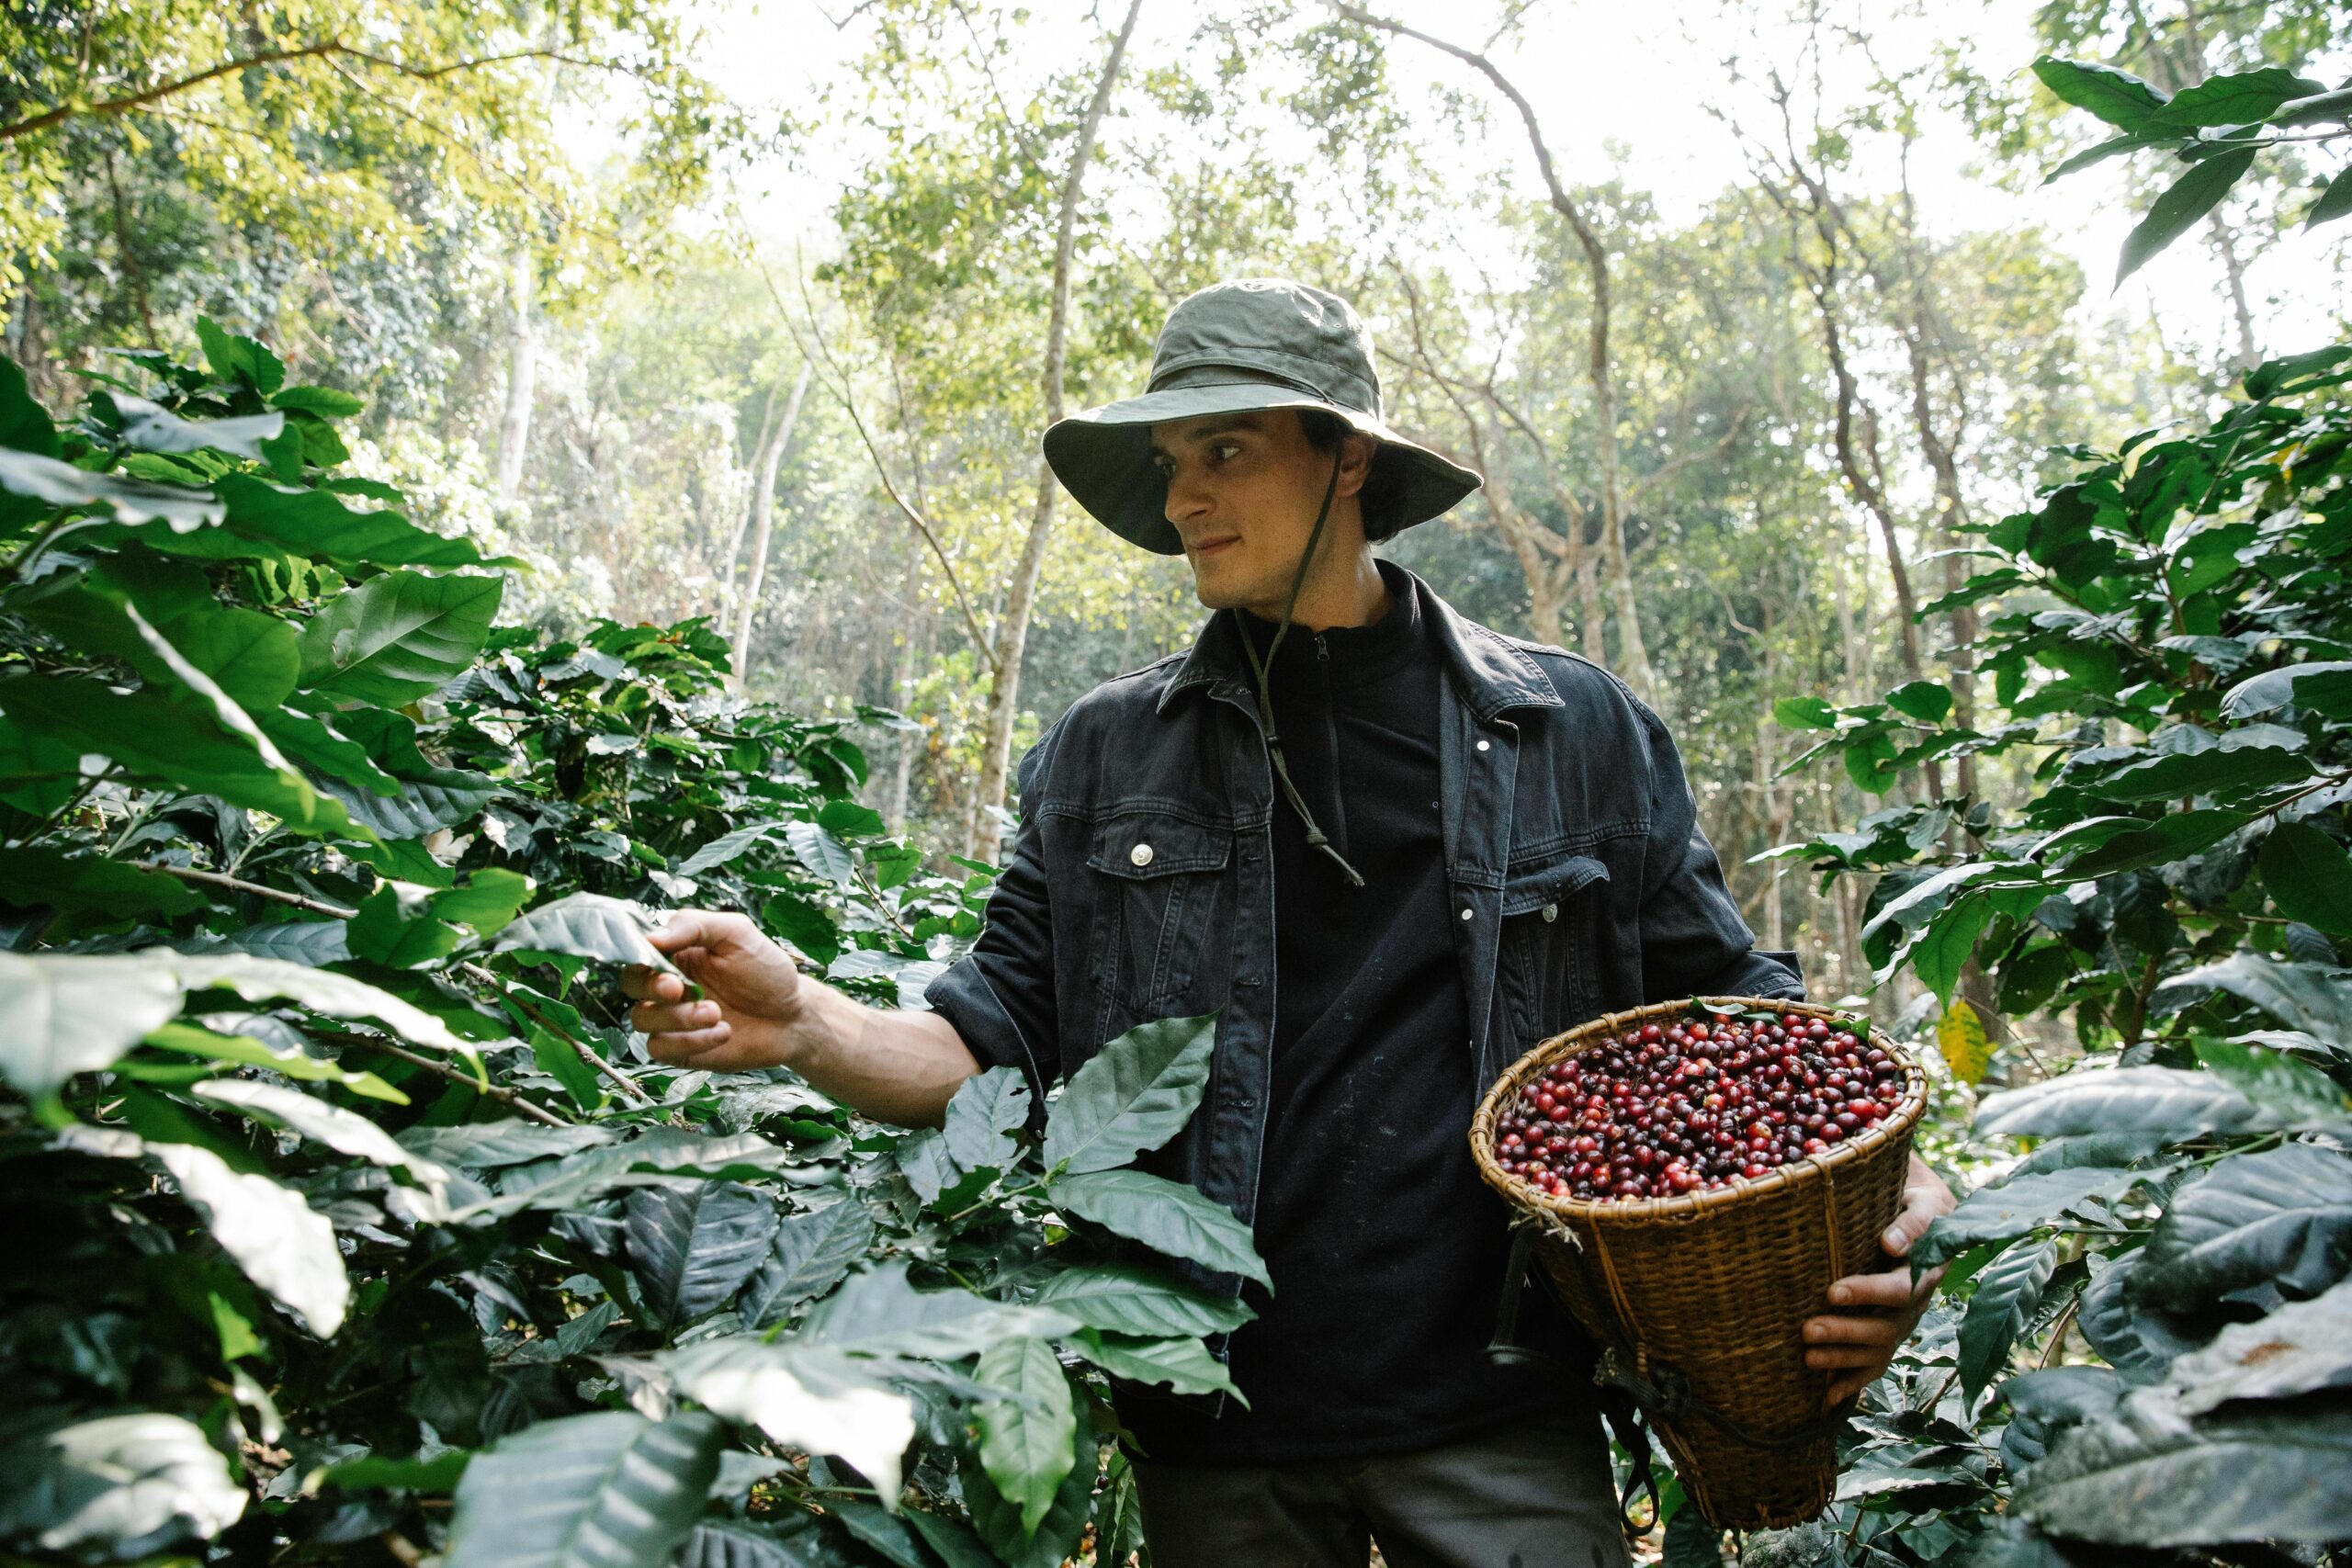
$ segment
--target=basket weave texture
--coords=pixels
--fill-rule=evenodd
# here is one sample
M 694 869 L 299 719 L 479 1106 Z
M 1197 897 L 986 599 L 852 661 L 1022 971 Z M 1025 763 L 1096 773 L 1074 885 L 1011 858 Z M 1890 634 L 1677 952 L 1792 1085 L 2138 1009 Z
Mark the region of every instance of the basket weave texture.
M 1829 1503 L 1837 1474 L 1835 1423 L 1823 1420 L 1831 1372 L 1806 1368 L 1801 1323 L 1823 1310 L 1833 1280 L 1884 1264 L 1877 1239 L 1899 1209 L 1913 1131 L 1924 1110 L 1925 1078 L 1917 1064 L 1873 1031 L 1869 1039 L 1905 1067 L 1905 1093 L 1895 1111 L 1821 1156 L 1710 1190 L 1645 1201 L 1583 1201 L 1550 1195 L 1505 1172 L 1495 1157 L 1496 1125 L 1530 1081 L 1556 1063 L 1636 1026 L 1749 1010 L 1847 1024 L 1861 1021 L 1813 1004 L 1734 997 L 1658 1004 L 1600 1017 L 1542 1043 L 1510 1066 L 1485 1096 L 1470 1135 L 1480 1175 L 1539 1231 L 1534 1252 L 1571 1312 L 1602 1350 L 1604 1375 L 1612 1368 L 1632 1390 L 1669 1453 L 1687 1494 L 1718 1529 L 1784 1527 L 1814 1517 Z

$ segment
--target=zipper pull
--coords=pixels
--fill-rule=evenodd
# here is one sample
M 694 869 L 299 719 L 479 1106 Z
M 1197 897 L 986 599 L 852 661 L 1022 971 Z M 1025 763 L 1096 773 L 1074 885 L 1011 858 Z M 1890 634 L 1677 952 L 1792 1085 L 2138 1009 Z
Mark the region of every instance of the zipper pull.
M 1324 634 L 1317 633 L 1314 638 L 1318 662 L 1329 663 L 1329 650 Z

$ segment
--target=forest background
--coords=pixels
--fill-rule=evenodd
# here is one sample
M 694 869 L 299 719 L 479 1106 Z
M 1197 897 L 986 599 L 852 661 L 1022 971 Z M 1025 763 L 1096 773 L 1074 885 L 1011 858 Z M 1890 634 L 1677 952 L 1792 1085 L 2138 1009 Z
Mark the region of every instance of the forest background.
M 1095 527 L 1040 469 L 1036 435 L 1057 412 L 1138 390 L 1158 322 L 1191 289 L 1233 276 L 1282 273 L 1340 292 L 1371 321 L 1396 424 L 1488 475 L 1484 493 L 1389 549 L 1474 618 L 1600 659 L 1666 715 L 1741 906 L 1767 946 L 1797 948 L 1820 995 L 1866 992 L 1866 878 L 1816 890 L 1800 863 L 1759 854 L 1848 829 L 1891 801 L 2004 791 L 2004 780 L 1781 768 L 1810 742 L 1775 722 L 1776 698 L 1858 703 L 1909 680 L 1948 686 L 1967 722 L 1974 609 L 1931 610 L 1966 574 L 1953 525 L 2016 511 L 2063 468 L 2056 445 L 2205 418 L 2260 358 L 2335 341 L 2346 312 L 2341 246 L 2302 237 L 2294 161 L 2269 161 L 2163 256 L 2113 288 L 2117 248 L 2165 176 L 2144 161 L 2115 160 L 2045 189 L 2047 171 L 2097 139 L 2022 67 L 2039 52 L 2114 62 L 2169 89 L 2269 62 L 2338 80 L 2346 15 L 2324 4 L 1759 5 L 1404 6 L 1381 14 L 1457 46 L 1453 54 L 1325 5 L 861 4 L 306 5 L 285 35 L 177 2 L 17 8 L 0 94 L 0 299 L 7 351 L 52 408 L 127 346 L 188 352 L 199 315 L 275 344 L 295 380 L 357 393 L 352 469 L 404 489 L 424 525 L 524 558 L 506 613 L 565 636 L 592 623 L 713 617 L 750 692 L 820 716 L 892 708 L 908 723 L 867 732 L 866 804 L 937 853 L 994 858 L 1010 761 L 1084 690 L 1188 643 L 1201 617 L 1182 562 L 1142 556 Z M 1891 1017 L 1917 993 L 1904 974 L 1873 1004 Z

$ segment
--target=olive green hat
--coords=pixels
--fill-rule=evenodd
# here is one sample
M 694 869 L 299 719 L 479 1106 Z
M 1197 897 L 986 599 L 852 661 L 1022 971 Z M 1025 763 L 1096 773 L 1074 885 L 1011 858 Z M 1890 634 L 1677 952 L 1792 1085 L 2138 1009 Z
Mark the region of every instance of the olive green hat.
M 1182 540 L 1165 515 L 1167 479 L 1151 459 L 1149 426 L 1204 415 L 1277 409 L 1324 410 L 1379 442 L 1365 492 L 1385 498 L 1374 538 L 1442 514 L 1481 486 L 1479 475 L 1398 435 L 1385 422 L 1370 332 L 1349 304 L 1327 291 L 1283 279 L 1251 278 L 1219 284 L 1193 294 L 1176 306 L 1159 336 L 1146 393 L 1062 419 L 1045 432 L 1044 454 L 1063 487 L 1112 532 L 1157 554 L 1182 554 Z

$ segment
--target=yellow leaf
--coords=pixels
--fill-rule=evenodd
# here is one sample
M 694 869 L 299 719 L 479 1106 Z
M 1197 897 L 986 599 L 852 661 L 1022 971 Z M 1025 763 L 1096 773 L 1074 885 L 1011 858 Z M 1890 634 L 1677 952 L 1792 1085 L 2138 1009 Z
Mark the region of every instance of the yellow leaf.
M 1956 1078 L 1972 1086 L 1980 1082 L 1989 1068 L 1994 1052 L 1983 1022 L 1970 1003 L 1957 997 L 1937 1025 L 1937 1041 L 1943 1058 Z

